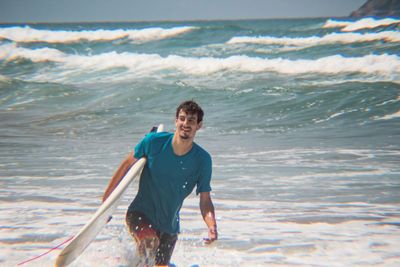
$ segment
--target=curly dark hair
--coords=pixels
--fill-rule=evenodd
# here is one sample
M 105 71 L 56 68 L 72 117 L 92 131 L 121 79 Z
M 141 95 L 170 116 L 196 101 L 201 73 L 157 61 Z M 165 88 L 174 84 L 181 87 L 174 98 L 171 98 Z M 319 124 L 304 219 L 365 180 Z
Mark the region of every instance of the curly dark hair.
M 202 122 L 204 114 L 203 110 L 202 109 L 195 101 L 191 100 L 187 100 L 187 101 L 182 102 L 178 107 L 176 111 L 176 118 L 178 118 L 179 114 L 179 113 L 181 110 L 187 113 L 188 114 L 196 114 L 197 116 L 197 123 L 198 123 Z

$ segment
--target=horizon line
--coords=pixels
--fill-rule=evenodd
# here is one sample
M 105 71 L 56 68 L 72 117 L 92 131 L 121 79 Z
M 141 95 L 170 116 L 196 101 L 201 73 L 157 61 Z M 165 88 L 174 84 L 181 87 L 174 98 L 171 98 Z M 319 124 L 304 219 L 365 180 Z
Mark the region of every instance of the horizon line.
M 157 22 L 155 23 L 166 22 L 174 23 L 181 22 L 200 22 L 223 21 L 244 21 L 267 20 L 278 20 L 295 19 L 293 20 L 300 19 L 318 19 L 341 18 L 362 18 L 364 17 L 340 16 L 321 16 L 311 17 L 305 16 L 307 17 L 287 17 L 265 18 L 248 18 L 226 19 L 189 19 L 191 20 L 177 19 L 143 20 L 92 20 L 70 21 L 27 21 L 23 22 L 15 21 L 8 21 L 4 22 L 0 21 L 0 24 L 49 24 L 74 24 L 83 23 L 87 24 L 94 23 L 152 23 Z M 370 16 L 364 16 L 367 17 L 372 17 Z

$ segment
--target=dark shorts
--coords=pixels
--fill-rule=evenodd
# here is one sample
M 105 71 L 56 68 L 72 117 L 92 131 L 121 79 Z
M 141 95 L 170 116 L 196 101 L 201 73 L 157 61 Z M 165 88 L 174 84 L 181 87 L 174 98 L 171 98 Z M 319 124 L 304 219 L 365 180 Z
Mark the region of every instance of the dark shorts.
M 155 265 L 168 265 L 172 256 L 173 251 L 177 240 L 178 234 L 170 234 L 161 232 L 153 228 L 151 222 L 147 219 L 143 213 L 135 211 L 128 210 L 126 217 L 126 222 L 130 233 L 135 239 L 138 245 L 139 253 L 144 253 L 144 251 L 139 251 L 144 249 L 144 246 L 149 247 L 155 247 Z

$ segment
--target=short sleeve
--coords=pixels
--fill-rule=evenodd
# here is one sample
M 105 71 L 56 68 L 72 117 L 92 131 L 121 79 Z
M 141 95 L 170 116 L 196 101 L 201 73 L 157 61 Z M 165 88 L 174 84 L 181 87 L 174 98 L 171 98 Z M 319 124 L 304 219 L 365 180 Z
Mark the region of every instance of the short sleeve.
M 206 192 L 210 192 L 211 188 L 210 184 L 212 173 L 212 161 L 211 156 L 207 153 L 203 161 L 203 163 L 200 171 L 199 178 L 197 182 L 196 192 L 197 196 L 199 193 Z
M 148 134 L 135 146 L 134 153 L 134 157 L 137 159 L 139 159 L 149 154 L 149 147 L 150 141 L 152 134 Z

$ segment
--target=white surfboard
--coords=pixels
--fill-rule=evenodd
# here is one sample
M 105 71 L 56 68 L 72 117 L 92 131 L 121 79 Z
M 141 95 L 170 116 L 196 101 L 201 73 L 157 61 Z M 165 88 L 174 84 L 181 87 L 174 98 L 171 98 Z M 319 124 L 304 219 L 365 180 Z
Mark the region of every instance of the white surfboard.
M 62 250 L 57 258 L 55 265 L 57 267 L 61 267 L 69 265 L 72 262 L 80 255 L 95 238 L 102 228 L 108 223 L 109 219 L 119 204 L 124 193 L 130 184 L 141 172 L 146 163 L 146 158 L 141 158 L 134 164 L 122 179 L 118 185 L 105 201 L 98 209 L 91 219 L 79 232 L 66 247 Z M 157 132 L 162 132 L 164 127 L 161 123 L 157 128 Z

